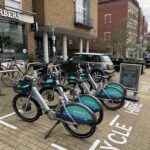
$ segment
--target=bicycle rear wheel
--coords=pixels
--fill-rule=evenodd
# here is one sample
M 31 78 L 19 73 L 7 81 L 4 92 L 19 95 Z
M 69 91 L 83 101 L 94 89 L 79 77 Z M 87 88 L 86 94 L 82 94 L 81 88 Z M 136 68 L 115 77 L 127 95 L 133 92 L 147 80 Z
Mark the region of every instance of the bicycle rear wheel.
M 125 97 L 124 94 L 117 89 L 113 87 L 107 87 L 101 92 L 100 93 L 98 97 L 100 101 L 101 101 L 105 108 L 107 108 L 109 110 L 117 110 L 123 107 L 125 101 Z
M 62 111 L 60 117 L 63 113 L 64 114 L 63 118 L 66 118 L 62 120 L 66 121 L 65 120 L 71 122 L 69 123 L 65 123 L 67 122 L 63 122 L 63 124 L 66 130 L 72 135 L 79 138 L 87 138 L 93 135 L 96 129 L 96 118 L 92 111 L 87 107 L 81 104 L 77 103 L 71 103 L 67 105 L 65 111 Z M 72 122 L 72 118 L 70 121 L 70 116 L 74 119 L 77 124 L 74 125 L 70 123 L 74 123 Z M 66 111 L 67 109 L 67 113 Z M 69 116 L 68 114 L 69 112 Z
M 64 126 L 67 131 L 72 135 L 79 138 L 87 138 L 93 135 L 96 129 L 96 124 L 84 124 L 76 125 L 72 125 L 65 123 L 63 123 Z
M 1 77 L 1 81 L 4 85 L 8 87 L 12 87 L 15 82 L 20 78 L 20 76 L 18 72 L 9 72 L 7 73 L 2 73 Z
M 42 114 L 39 104 L 32 98 L 30 97 L 29 99 L 28 95 L 23 94 L 19 94 L 15 96 L 12 102 L 12 105 L 14 110 L 19 117 L 23 120 L 28 122 L 32 122 L 37 120 L 40 116 Z
M 125 87 L 119 83 L 113 82 L 111 82 L 107 85 L 110 87 L 114 87 L 121 91 L 122 93 L 126 95 L 127 91 Z
M 27 71 L 28 76 L 29 75 L 33 75 L 34 71 L 34 66 L 31 65 L 31 67 L 30 65 Z
M 103 119 L 103 107 L 99 100 L 95 97 L 91 95 L 87 94 L 82 94 L 84 95 L 80 95 L 77 99 L 78 100 L 74 100 L 78 102 L 79 102 L 84 105 L 88 107 L 94 114 L 96 118 L 96 124 L 100 124 Z

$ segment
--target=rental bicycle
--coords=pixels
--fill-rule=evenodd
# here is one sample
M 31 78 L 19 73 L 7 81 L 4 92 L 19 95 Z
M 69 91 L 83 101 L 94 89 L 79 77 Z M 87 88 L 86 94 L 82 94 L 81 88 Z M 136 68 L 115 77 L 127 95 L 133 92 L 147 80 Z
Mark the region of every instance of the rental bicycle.
M 73 73 L 68 74 L 67 79 L 69 83 L 74 85 L 74 87 L 76 87 L 78 86 L 82 93 L 93 94 L 97 97 L 107 109 L 111 110 L 115 110 L 119 109 L 124 105 L 125 99 L 125 95 L 120 90 L 115 87 L 109 86 L 105 87 L 104 88 L 102 83 L 101 82 L 98 86 L 91 76 L 89 72 L 90 71 L 83 71 L 83 69 L 78 64 L 78 69 L 77 73 Z M 77 81 L 78 77 L 80 79 L 85 79 L 85 82 L 81 84 L 77 82 L 78 80 Z M 91 85 L 93 86 L 95 90 L 94 93 L 91 92 Z
M 54 71 L 55 72 L 57 72 L 57 76 L 56 73 L 55 76 L 49 75 L 45 75 L 42 77 L 40 85 L 43 87 L 40 89 L 40 93 L 47 101 L 47 102 L 52 109 L 56 109 L 54 108 L 57 107 L 60 94 L 61 95 L 63 95 L 62 91 L 59 90 L 59 86 L 61 86 L 63 88 L 63 92 L 66 91 L 71 91 L 73 87 L 74 86 L 65 85 L 61 85 L 60 80 L 59 82 L 61 72 L 60 71 L 57 65 L 52 65 L 54 66 L 50 66 L 50 68 L 53 67 Z M 73 99 L 68 99 L 70 100 L 79 103 L 81 103 L 89 108 L 95 113 L 97 120 L 97 124 L 101 123 L 101 122 L 103 119 L 103 107 L 99 100 L 95 97 L 89 94 L 80 94 L 76 91 L 73 92 L 75 92 L 74 95 L 75 95 Z M 81 80 L 77 82 L 85 82 Z
M 32 77 L 28 75 L 25 75 L 23 79 L 18 81 L 13 87 L 14 91 L 18 93 L 14 98 L 12 104 L 13 108 L 16 113 L 21 119 L 25 121 L 32 122 L 38 119 L 42 114 L 46 114 L 50 120 L 57 121 L 55 124 L 48 132 L 45 136 L 45 138 L 47 138 L 55 127 L 60 123 L 62 123 L 67 131 L 74 136 L 80 138 L 87 138 L 93 135 L 96 129 L 96 118 L 94 114 L 89 108 L 82 104 L 71 102 L 68 99 L 65 93 L 63 90 L 62 86 L 58 86 L 59 92 L 63 93 L 57 106 L 56 109 L 51 109 L 41 95 L 36 87 L 33 83 L 33 80 L 37 79 L 35 78 L 37 77 Z

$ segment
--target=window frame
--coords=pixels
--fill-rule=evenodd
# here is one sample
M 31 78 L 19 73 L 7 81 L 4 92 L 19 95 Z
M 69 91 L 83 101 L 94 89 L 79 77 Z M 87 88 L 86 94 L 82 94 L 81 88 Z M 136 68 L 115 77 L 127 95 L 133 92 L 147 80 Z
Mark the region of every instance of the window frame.
M 112 37 L 111 33 L 112 32 L 104 32 L 104 41 L 111 41 L 111 35 Z M 107 35 L 108 33 L 109 35 Z M 108 36 L 108 38 L 106 37 Z
M 4 1 L 5 3 L 5 8 L 9 10 L 15 11 L 19 12 L 17 11 L 21 12 L 18 10 L 22 10 L 22 0 L 6 0 Z M 14 7 L 12 7 L 9 3 L 8 5 L 8 1 L 12 1 L 12 3 L 15 2 L 13 3 L 18 3 L 19 7 L 20 8 Z
M 111 24 L 112 22 L 112 14 L 105 14 L 104 17 L 104 24 Z

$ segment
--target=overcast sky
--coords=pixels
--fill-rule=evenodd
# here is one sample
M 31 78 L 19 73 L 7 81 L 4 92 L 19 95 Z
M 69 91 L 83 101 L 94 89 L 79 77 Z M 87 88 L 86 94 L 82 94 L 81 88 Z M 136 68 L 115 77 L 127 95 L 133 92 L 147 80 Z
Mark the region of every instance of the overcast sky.
M 148 30 L 150 33 L 150 0 L 138 0 L 139 3 L 142 9 L 147 21 L 148 21 L 148 26 L 149 24 Z

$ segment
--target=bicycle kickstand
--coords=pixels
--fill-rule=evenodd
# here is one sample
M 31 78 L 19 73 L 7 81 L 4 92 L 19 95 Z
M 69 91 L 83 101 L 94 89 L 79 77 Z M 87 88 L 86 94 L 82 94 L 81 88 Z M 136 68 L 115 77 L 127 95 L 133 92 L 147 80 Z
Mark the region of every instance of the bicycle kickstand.
M 50 135 L 53 130 L 60 122 L 61 121 L 57 121 L 53 126 L 50 130 L 49 128 L 49 130 L 44 137 L 44 139 L 47 139 Z

